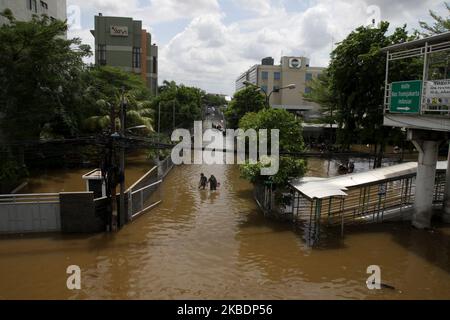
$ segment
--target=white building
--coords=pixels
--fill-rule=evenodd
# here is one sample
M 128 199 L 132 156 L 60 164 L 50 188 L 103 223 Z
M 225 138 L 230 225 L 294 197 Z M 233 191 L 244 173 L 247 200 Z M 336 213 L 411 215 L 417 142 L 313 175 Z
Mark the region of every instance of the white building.
M 20 21 L 30 21 L 33 15 L 40 15 L 44 14 L 48 15 L 52 19 L 57 19 L 63 21 L 67 19 L 67 7 L 66 0 L 0 0 L 0 12 L 2 12 L 8 8 L 12 11 L 16 19 Z M 0 24 L 7 22 L 5 18 L 0 16 Z

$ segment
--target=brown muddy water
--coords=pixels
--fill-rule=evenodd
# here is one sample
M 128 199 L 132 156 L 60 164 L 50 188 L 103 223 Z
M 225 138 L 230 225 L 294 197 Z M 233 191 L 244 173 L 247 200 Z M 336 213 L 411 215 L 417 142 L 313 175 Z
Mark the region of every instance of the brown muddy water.
M 413 230 L 408 224 L 383 224 L 347 229 L 345 239 L 331 235 L 317 248 L 312 249 L 306 246 L 302 238 L 302 232 L 290 224 L 264 219 L 252 198 L 252 186 L 240 178 L 237 166 L 183 166 L 174 169 L 164 183 L 162 191 L 164 198 L 163 204 L 115 234 L 80 236 L 48 235 L 0 238 L 0 299 L 450 299 L 450 226 L 438 226 L 432 231 Z M 55 192 L 61 189 L 84 188 L 83 182 L 79 180 L 84 171 L 71 173 L 52 182 L 53 186 L 37 182 L 29 186 L 29 192 Z M 381 266 L 383 282 L 397 289 L 368 290 L 365 283 L 368 277 L 365 270 L 371 265 Z M 77 264 L 82 270 L 81 291 L 69 291 L 66 286 L 66 267 Z M 202 173 L 215 175 L 222 184 L 218 192 L 197 191 L 198 176 Z M 310 175 L 327 176 L 328 162 L 319 160 L 310 160 Z M 136 177 L 149 168 L 144 162 L 130 169 Z M 335 174 L 336 165 L 331 163 L 330 174 Z M 366 164 L 357 164 L 357 170 L 365 170 Z M 52 177 L 52 173 L 47 173 L 47 178 Z

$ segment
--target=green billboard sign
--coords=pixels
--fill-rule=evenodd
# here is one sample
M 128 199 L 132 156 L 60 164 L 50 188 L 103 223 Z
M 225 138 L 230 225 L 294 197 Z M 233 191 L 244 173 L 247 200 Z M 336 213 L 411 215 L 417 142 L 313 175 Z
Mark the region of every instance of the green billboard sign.
M 422 81 L 418 80 L 414 81 L 396 82 L 392 83 L 391 92 L 391 97 L 390 112 L 395 113 L 420 113 L 421 106 L 422 102 Z

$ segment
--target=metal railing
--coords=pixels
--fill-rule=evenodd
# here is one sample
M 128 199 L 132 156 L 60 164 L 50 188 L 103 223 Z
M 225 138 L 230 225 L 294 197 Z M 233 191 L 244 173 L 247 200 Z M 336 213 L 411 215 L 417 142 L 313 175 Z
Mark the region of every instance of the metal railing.
M 136 218 L 145 212 L 153 208 L 162 202 L 161 197 L 154 197 L 155 193 L 159 190 L 162 180 L 156 182 L 137 190 L 128 193 L 128 198 L 129 214 L 132 220 Z
M 44 204 L 55 203 L 59 203 L 59 194 L 55 193 L 44 193 L 40 194 L 16 194 L 0 195 L 0 205 L 13 204 L 21 204 L 40 203 Z
M 173 168 L 174 164 L 170 156 L 153 168 L 126 191 L 126 193 L 128 200 L 128 218 L 130 221 L 150 210 L 162 202 L 161 187 L 163 180 Z
M 160 179 L 164 179 L 173 168 L 174 166 L 174 164 L 171 157 L 170 156 L 158 164 L 158 175 Z

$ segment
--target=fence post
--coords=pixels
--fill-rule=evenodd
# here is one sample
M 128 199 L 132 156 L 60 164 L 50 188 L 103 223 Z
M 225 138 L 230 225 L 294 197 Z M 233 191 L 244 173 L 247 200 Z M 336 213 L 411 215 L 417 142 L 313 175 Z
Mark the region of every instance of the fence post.
M 131 189 L 128 193 L 128 221 L 130 221 L 132 220 L 133 210 L 132 194 L 132 190 Z

